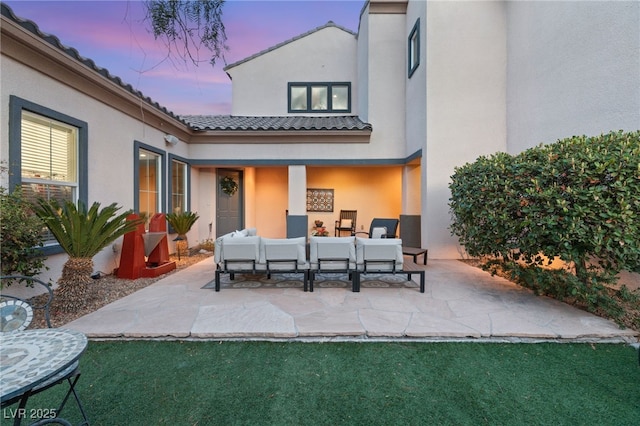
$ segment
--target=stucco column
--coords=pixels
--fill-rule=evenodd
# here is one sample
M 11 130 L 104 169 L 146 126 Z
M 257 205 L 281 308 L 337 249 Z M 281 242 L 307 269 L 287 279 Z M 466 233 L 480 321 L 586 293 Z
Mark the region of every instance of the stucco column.
M 288 168 L 288 207 L 290 215 L 306 215 L 306 184 L 307 180 L 306 175 L 306 166 L 300 165 L 290 165 Z

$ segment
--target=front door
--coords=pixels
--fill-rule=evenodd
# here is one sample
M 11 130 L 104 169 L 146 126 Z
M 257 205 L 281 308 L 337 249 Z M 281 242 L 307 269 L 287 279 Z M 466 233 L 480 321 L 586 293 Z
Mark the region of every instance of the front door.
M 244 228 L 243 201 L 243 172 L 238 170 L 218 169 L 217 175 L 216 196 L 217 201 L 216 218 L 216 237 Z

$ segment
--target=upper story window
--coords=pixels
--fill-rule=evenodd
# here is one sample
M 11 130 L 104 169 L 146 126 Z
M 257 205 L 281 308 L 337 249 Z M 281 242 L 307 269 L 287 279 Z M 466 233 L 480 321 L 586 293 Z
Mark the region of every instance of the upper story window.
M 20 187 L 24 198 L 31 201 L 39 199 L 50 200 L 54 199 L 62 204 L 67 201 L 75 203 L 79 200 L 87 203 L 87 152 L 88 128 L 87 123 L 17 97 L 11 96 L 10 101 L 9 184 L 11 188 Z M 60 251 L 57 242 L 51 233 L 46 233 L 44 254 L 52 254 Z
M 418 67 L 420 62 L 420 19 L 418 18 L 408 38 L 408 77 L 410 78 Z
M 345 113 L 351 112 L 351 83 L 347 82 L 338 82 L 334 83 L 288 83 L 288 112 L 293 113 L 303 113 L 307 112 L 318 113 L 330 113 L 334 112 Z

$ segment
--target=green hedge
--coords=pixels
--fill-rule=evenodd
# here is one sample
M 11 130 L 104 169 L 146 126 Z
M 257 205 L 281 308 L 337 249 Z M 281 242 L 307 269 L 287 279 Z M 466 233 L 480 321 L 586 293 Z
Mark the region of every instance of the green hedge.
M 630 132 L 619 131 L 593 137 L 576 136 L 533 148 L 514 156 L 502 153 L 479 158 L 474 162 L 455 169 L 450 188 L 452 195 L 450 202 L 453 222 L 450 229 L 471 256 L 494 256 L 507 261 L 519 261 L 531 266 L 542 266 L 545 256 L 551 260 L 558 258 L 574 266 L 574 274 L 583 284 L 594 279 L 593 272 L 610 277 L 621 270 L 640 271 L 640 131 Z

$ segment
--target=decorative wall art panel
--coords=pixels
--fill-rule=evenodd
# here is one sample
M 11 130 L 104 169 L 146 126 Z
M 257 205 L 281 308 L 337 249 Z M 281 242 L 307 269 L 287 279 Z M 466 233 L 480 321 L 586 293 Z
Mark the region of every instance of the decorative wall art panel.
M 307 211 L 312 212 L 333 212 L 334 198 L 334 189 L 329 189 L 307 188 Z

